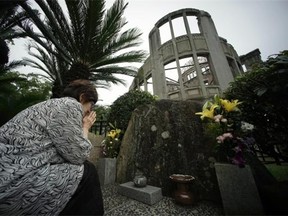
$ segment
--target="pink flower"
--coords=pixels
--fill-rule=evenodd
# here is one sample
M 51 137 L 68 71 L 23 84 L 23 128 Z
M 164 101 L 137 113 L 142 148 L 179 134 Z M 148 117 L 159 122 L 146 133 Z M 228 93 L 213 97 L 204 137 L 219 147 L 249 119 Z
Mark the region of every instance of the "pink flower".
M 227 139 L 232 139 L 233 137 L 234 136 L 230 133 L 224 133 L 224 134 L 217 137 L 216 139 L 218 143 L 222 143 Z
M 227 119 L 226 118 L 222 118 L 221 121 L 221 122 L 226 123 L 227 121 Z
M 218 143 L 223 143 L 225 138 L 221 135 L 216 138 L 216 139 Z
M 225 133 L 223 134 L 224 138 L 233 138 L 233 135 L 230 133 Z

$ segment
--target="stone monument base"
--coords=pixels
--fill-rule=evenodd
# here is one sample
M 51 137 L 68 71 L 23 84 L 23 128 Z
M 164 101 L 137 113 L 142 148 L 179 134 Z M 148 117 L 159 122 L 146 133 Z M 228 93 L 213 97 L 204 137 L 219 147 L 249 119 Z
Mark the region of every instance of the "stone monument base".
M 142 188 L 136 187 L 132 181 L 131 181 L 119 185 L 118 192 L 120 194 L 144 203 L 150 205 L 152 205 L 156 203 L 162 199 L 162 192 L 161 188 L 148 185 Z

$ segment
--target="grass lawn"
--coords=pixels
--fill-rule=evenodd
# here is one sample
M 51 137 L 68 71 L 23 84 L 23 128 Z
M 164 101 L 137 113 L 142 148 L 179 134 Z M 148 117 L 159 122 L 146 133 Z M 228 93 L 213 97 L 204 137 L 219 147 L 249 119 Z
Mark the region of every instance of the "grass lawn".
M 288 181 L 288 164 L 284 164 L 283 162 L 283 165 L 269 164 L 264 165 L 267 167 L 267 168 L 278 181 Z

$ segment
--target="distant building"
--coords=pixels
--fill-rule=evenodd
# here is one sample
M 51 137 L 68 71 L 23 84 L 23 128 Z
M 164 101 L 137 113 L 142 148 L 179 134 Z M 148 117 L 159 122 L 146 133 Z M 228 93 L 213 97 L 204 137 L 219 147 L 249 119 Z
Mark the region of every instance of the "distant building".
M 240 56 L 240 60 L 245 69 L 244 72 L 251 70 L 253 65 L 257 63 L 261 63 L 262 62 L 260 50 L 258 49 L 256 49 L 244 55 Z
M 209 13 L 195 9 L 189 8 L 175 11 L 168 14 L 159 20 L 149 34 L 149 39 L 150 55 L 139 70 L 137 76 L 131 84 L 130 89 L 142 89 L 148 92 L 148 87 L 152 86 L 152 92 L 161 99 L 192 100 L 201 100 L 223 92 L 228 87 L 230 82 L 234 80 L 235 77 L 244 73 L 241 60 L 231 44 L 227 43 L 226 39 L 219 37 L 217 31 Z M 169 28 L 170 39 L 164 43 L 161 43 L 160 28 L 165 25 Z M 180 18 L 185 34 L 176 37 L 174 29 L 180 27 L 174 25 Z M 199 29 L 198 33 L 191 32 L 191 17 L 198 20 L 197 24 Z M 244 64 L 250 68 L 249 55 L 247 58 L 243 57 Z M 176 75 L 176 79 L 168 76 L 172 74 Z

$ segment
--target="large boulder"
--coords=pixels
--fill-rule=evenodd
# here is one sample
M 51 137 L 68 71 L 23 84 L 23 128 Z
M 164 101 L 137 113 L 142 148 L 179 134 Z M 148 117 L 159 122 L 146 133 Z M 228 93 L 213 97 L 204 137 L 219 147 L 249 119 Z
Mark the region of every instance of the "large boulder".
M 210 157 L 211 149 L 211 145 L 206 142 L 203 137 L 203 130 L 201 121 L 199 117 L 194 114 L 202 109 L 202 105 L 196 102 L 188 101 L 158 100 L 155 104 L 141 106 L 134 110 L 127 129 L 123 138 L 119 155 L 117 161 L 117 182 L 122 183 L 133 180 L 136 172 L 143 172 L 148 180 L 148 184 L 162 188 L 163 195 L 171 196 L 175 185 L 169 180 L 169 176 L 173 174 L 186 174 L 193 175 L 196 179 L 194 183 L 194 188 L 198 194 L 198 198 L 209 199 L 218 199 L 218 193 L 215 173 L 213 165 L 213 158 Z

